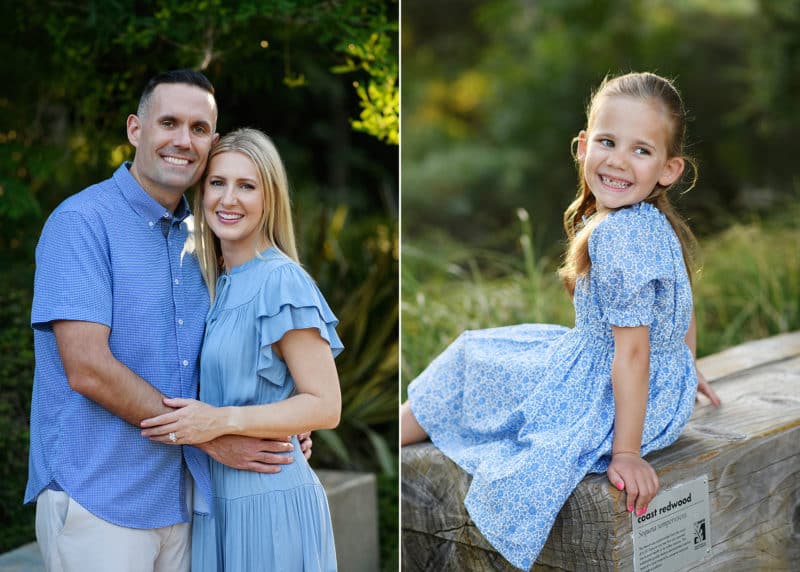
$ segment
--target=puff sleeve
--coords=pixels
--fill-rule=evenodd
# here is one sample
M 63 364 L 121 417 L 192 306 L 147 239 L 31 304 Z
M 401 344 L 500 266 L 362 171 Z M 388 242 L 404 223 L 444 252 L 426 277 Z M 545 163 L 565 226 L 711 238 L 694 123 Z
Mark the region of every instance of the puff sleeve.
M 674 279 L 673 263 L 669 240 L 675 238 L 667 221 L 659 211 L 650 205 L 644 203 L 634 207 L 610 213 L 597 227 L 589 238 L 589 251 L 592 264 L 590 277 L 594 284 L 601 310 L 610 325 L 625 327 L 652 325 L 657 290 L 663 286 L 663 281 Z
M 305 271 L 293 262 L 288 262 L 272 270 L 260 291 L 256 303 L 256 322 L 259 333 L 260 344 L 257 368 L 257 376 L 278 385 L 283 385 L 286 374 L 286 365 L 273 352 L 272 345 L 283 337 L 289 330 L 315 328 L 330 347 L 334 358 L 343 350 L 343 345 L 335 329 L 338 321 L 315 283 Z

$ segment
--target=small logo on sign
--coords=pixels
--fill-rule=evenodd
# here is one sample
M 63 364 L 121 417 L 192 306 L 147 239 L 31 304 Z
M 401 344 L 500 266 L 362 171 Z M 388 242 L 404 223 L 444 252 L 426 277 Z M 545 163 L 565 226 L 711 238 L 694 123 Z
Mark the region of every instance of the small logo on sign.
M 706 523 L 704 518 L 703 520 L 697 521 L 694 526 L 694 548 L 696 549 L 705 546 L 706 542 Z

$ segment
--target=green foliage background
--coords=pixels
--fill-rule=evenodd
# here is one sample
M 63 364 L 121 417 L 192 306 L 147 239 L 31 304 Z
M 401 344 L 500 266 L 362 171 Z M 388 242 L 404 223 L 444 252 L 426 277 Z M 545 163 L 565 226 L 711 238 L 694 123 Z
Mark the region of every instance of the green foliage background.
M 583 126 L 589 95 L 605 75 L 647 70 L 675 79 L 690 112 L 688 152 L 698 160 L 700 180 L 696 188 L 673 199 L 699 237 L 702 269 L 695 283 L 700 356 L 748 340 L 798 328 L 800 230 L 797 222 L 800 200 L 794 143 L 800 120 L 800 0 L 788 0 L 458 0 L 436 3 L 406 0 L 402 4 L 402 290 L 402 380 L 403 388 L 462 330 L 526 322 L 574 323 L 571 303 L 555 275 L 563 250 L 562 213 L 576 193 L 576 174 L 568 145 Z
M 0 264 L 0 445 L 4 461 L 0 466 L 0 552 L 32 539 L 32 508 L 20 506 L 27 473 L 28 421 L 33 362 L 29 319 L 34 247 L 46 215 L 65 197 L 109 176 L 122 161 L 134 156 L 124 131 L 127 114 L 134 112 L 144 83 L 157 72 L 184 67 L 202 69 L 215 85 L 220 112 L 218 129 L 222 134 L 238 126 L 256 126 L 271 135 L 282 154 L 290 176 L 302 259 L 340 318 L 339 332 L 347 348 L 338 361 L 343 394 L 343 420 L 338 430 L 316 433 L 313 463 L 318 466 L 378 472 L 380 489 L 382 568 L 397 569 L 397 488 L 396 481 L 398 205 L 398 5 L 396 0 L 237 0 L 118 0 L 75 3 L 37 0 L 2 3 L 0 16 L 6 24 L 0 39 L 0 73 L 4 85 L 0 97 Z
M 677 201 L 698 233 L 706 234 L 723 228 L 746 212 L 798 197 L 793 140 L 800 124 L 800 5 L 797 0 L 768 1 L 746 0 L 464 0 L 436 3 L 408 0 L 402 6 L 403 115 L 402 119 L 403 241 L 419 239 L 434 229 L 443 230 L 451 237 L 477 246 L 508 245 L 517 239 L 508 225 L 518 207 L 528 208 L 534 221 L 534 241 L 539 251 L 558 251 L 562 235 L 561 214 L 575 193 L 575 172 L 569 154 L 570 141 L 584 125 L 588 97 L 605 75 L 647 69 L 675 79 L 690 112 L 688 151 L 699 161 L 700 185 Z

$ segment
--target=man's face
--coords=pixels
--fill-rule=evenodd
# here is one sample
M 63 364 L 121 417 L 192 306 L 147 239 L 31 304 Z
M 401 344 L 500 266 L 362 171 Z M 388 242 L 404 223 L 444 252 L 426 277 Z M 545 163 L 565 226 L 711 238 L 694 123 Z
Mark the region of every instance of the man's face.
M 215 133 L 217 110 L 213 95 L 198 87 L 186 84 L 159 84 L 154 90 L 146 107 L 140 116 L 132 115 L 128 117 L 127 130 L 129 140 L 136 150 L 131 173 L 147 192 L 163 206 L 174 209 L 183 193 L 200 178 L 204 170 L 209 149 L 219 136 Z

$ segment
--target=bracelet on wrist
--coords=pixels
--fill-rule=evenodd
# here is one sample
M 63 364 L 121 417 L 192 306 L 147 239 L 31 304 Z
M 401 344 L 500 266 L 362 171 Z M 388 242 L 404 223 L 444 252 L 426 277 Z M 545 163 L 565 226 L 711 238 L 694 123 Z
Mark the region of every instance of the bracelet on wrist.
M 640 453 L 635 451 L 612 451 L 612 458 L 614 455 L 623 454 L 631 454 L 636 456 L 640 456 Z

